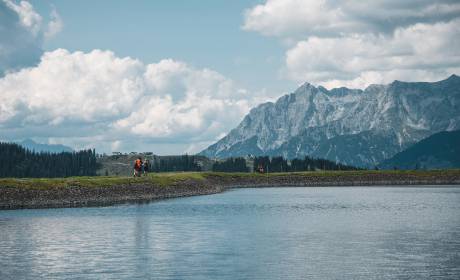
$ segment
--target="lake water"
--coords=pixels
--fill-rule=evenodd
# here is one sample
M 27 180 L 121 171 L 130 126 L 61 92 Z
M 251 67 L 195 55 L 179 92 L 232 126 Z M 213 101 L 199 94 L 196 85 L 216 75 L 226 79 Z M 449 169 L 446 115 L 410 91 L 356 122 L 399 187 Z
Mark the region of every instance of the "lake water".
M 394 279 L 460 279 L 460 187 L 346 187 L 320 188 L 280 188 L 234 189 L 220 194 L 167 200 L 145 204 L 134 204 L 109 207 L 0 211 L 0 279 Z

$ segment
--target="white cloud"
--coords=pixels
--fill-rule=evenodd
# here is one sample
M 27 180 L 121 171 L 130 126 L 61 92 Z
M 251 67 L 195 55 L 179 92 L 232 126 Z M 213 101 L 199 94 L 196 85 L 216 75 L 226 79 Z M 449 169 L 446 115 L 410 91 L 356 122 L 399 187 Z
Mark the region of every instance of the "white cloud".
M 63 26 L 63 22 L 57 10 L 53 6 L 50 16 L 50 20 L 47 25 L 43 21 L 42 16 L 35 11 L 31 3 L 27 1 L 20 1 L 17 5 L 17 3 L 11 0 L 2 0 L 4 5 L 13 11 L 18 15 L 20 24 L 30 32 L 34 37 L 40 38 L 44 36 L 46 38 L 50 38 L 54 36 L 62 30 Z
M 266 2 L 245 11 L 245 21 L 243 25 L 244 30 L 256 31 L 266 35 L 286 37 L 325 36 L 334 36 L 367 32 L 378 33 L 392 33 L 395 29 L 412 25 L 421 22 L 430 23 L 450 20 L 459 16 L 460 10 L 460 3 L 449 0 L 440 0 L 436 1 L 428 0 L 402 1 L 398 0 L 378 0 L 374 1 L 348 0 L 343 1 L 331 0 L 267 0 Z
M 430 80 L 444 78 L 453 73 L 458 73 L 460 51 L 460 2 L 447 0 L 436 1 L 420 0 L 412 1 L 380 0 L 369 2 L 354 0 L 339 1 L 331 0 L 267 0 L 264 4 L 260 4 L 246 11 L 243 29 L 250 31 L 256 31 L 269 36 L 276 36 L 289 43 L 290 47 L 286 52 L 285 64 L 282 75 L 300 83 L 307 81 L 331 87 L 340 86 L 364 87 L 371 83 L 388 83 L 394 79 L 405 80 Z
M 67 51 L 62 48 L 51 52 L 44 53 L 39 64 L 35 67 L 25 68 L 17 72 L 8 74 L 0 80 L 0 129 L 12 139 L 28 137 L 50 137 L 62 143 L 69 143 L 78 147 L 87 147 L 94 140 L 101 150 L 119 149 L 132 147 L 132 151 L 139 147 L 137 143 L 181 143 L 187 146 L 195 143 L 194 148 L 198 149 L 211 142 L 218 136 L 235 126 L 249 110 L 261 97 L 251 97 L 244 89 L 238 88 L 231 80 L 214 71 L 207 69 L 196 69 L 182 62 L 169 59 L 146 65 L 139 61 L 128 57 L 120 58 L 109 51 L 94 50 L 88 53 Z
M 334 27 L 338 21 L 342 25 L 343 14 L 339 8 L 330 6 L 327 1 L 323 0 L 269 0 L 264 4 L 258 5 L 250 9 L 245 12 L 245 21 L 243 28 L 247 30 L 256 31 L 260 32 L 265 35 L 273 35 L 278 36 L 293 35 L 306 32 L 323 32 Z
M 42 47 L 44 39 L 49 39 L 60 31 L 63 25 L 60 16 L 54 9 L 51 13 L 51 20 L 48 24 L 44 23 L 43 18 L 34 9 L 30 2 L 26 1 L 19 2 L 8 0 L 0 0 L 0 78 L 4 73 L 15 71 L 23 67 L 32 66 L 38 63 L 43 52 Z
M 42 17 L 36 12 L 31 4 L 27 1 L 22 1 L 18 4 L 10 0 L 3 0 L 7 7 L 14 11 L 19 15 L 20 23 L 26 28 L 30 30 L 33 35 L 38 35 L 42 26 Z
M 307 40 L 298 42 L 294 47 L 287 51 L 286 58 L 287 75 L 292 79 L 300 81 L 305 80 L 323 84 L 328 87 L 344 85 L 363 87 L 370 83 L 387 83 L 395 79 L 404 80 L 435 80 L 449 76 L 454 71 L 460 67 L 460 20 L 454 20 L 447 23 L 425 24 L 420 24 L 398 29 L 389 37 L 383 35 L 359 34 L 342 38 L 327 38 L 311 37 Z
M 8 106 L 11 112 L 18 112 L 24 115 L 20 123 L 15 125 L 45 124 L 57 124 L 68 121 L 77 122 L 90 122 L 130 113 L 130 109 L 141 93 L 142 87 L 142 81 L 143 65 L 138 61 L 127 58 L 122 59 L 114 57 L 113 53 L 96 50 L 87 54 L 80 52 L 71 53 L 62 49 L 44 54 L 38 67 L 26 68 L 18 72 L 6 75 L 0 82 L 0 90 L 3 94 L 0 98 L 2 104 L 16 104 L 16 106 Z M 0 115 L 0 119 L 4 119 L 3 111 Z
M 63 22 L 57 11 L 52 8 L 49 22 L 45 22 L 28 1 L 0 0 L 0 128 L 2 140 L 14 140 L 22 138 L 33 138 L 39 141 L 65 144 L 77 148 L 97 147 L 99 151 L 122 150 L 151 150 L 161 153 L 175 153 L 197 151 L 205 147 L 237 124 L 253 105 L 265 100 L 264 94 L 251 95 L 244 89 L 238 88 L 232 80 L 210 69 L 196 69 L 182 62 L 167 58 L 156 63 L 146 64 L 130 57 L 121 58 L 108 51 L 95 50 L 87 53 L 69 51 L 62 49 L 44 53 L 41 48 L 43 41 L 50 38 L 62 30 Z
M 51 18 L 49 22 L 46 30 L 44 34 L 45 38 L 51 38 L 62 31 L 63 27 L 63 22 L 61 17 L 55 8 L 53 8 L 51 13 L 50 18 Z

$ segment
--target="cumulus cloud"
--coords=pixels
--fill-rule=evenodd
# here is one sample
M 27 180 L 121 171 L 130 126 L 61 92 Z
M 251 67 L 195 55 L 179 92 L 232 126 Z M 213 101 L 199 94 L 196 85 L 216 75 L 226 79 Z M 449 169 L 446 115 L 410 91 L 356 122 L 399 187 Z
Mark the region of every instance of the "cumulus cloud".
M 33 7 L 30 3 L 26 1 L 22 1 L 18 4 L 10 0 L 3 0 L 5 5 L 12 10 L 17 13 L 19 17 L 21 25 L 31 31 L 33 35 L 37 35 L 41 28 L 42 22 L 42 17 L 35 11 Z
M 428 80 L 439 79 L 458 72 L 460 51 L 459 35 L 460 17 L 460 2 L 447 0 L 435 1 L 418 0 L 414 1 L 378 1 L 366 2 L 354 0 L 341 1 L 327 0 L 316 1 L 302 0 L 269 0 L 246 11 L 243 29 L 251 31 L 256 31 L 269 36 L 276 36 L 293 43 L 286 52 L 285 66 L 282 72 L 290 79 L 300 82 L 308 81 L 329 87 L 338 86 L 346 86 L 363 87 L 371 83 L 387 83 L 394 79 L 417 80 Z
M 66 143 L 78 147 L 94 144 L 101 150 L 120 149 L 139 150 L 135 143 L 183 143 L 184 150 L 193 144 L 193 149 L 200 149 L 237 124 L 241 119 L 259 99 L 249 95 L 247 91 L 236 86 L 233 81 L 210 69 L 196 69 L 183 62 L 168 59 L 148 65 L 130 57 L 120 58 L 110 51 L 95 50 L 88 53 L 67 51 L 62 48 L 54 51 L 44 53 L 39 64 L 7 75 L 0 80 L 0 129 L 12 139 L 27 137 L 51 137 L 61 143 Z
M 62 29 L 62 21 L 57 11 L 53 10 L 51 16 L 51 21 L 46 25 L 43 20 L 42 16 L 37 13 L 28 1 L 23 1 L 17 2 L 9 0 L 0 0 L 0 77 L 6 72 L 15 71 L 23 67 L 35 65 L 39 62 L 42 52 L 42 47 L 44 39 L 52 37 Z
M 63 22 L 61 17 L 55 8 L 53 8 L 50 17 L 50 21 L 44 34 L 45 38 L 51 38 L 62 31 L 63 27 Z
M 338 1 L 334 0 L 267 0 L 266 2 L 245 11 L 245 20 L 243 28 L 247 30 L 260 32 L 264 34 L 284 37 L 291 36 L 332 36 L 365 32 L 392 33 L 395 29 L 412 25 L 420 22 L 431 23 L 442 21 L 448 21 L 459 16 L 460 10 L 460 2 L 449 0 L 440 0 L 436 1 L 428 0 L 403 1 L 395 0 L 378 0 L 370 2 L 355 0 Z
M 311 37 L 307 40 L 298 42 L 294 47 L 287 51 L 286 64 L 288 75 L 295 80 L 305 79 L 315 82 L 322 82 L 329 87 L 344 85 L 361 87 L 369 83 L 380 83 L 395 79 L 404 80 L 437 79 L 446 77 L 459 69 L 460 63 L 460 20 L 454 20 L 447 23 L 439 23 L 431 25 L 425 24 L 418 24 L 405 28 L 397 29 L 391 37 L 369 34 L 356 35 L 343 38 L 329 38 Z

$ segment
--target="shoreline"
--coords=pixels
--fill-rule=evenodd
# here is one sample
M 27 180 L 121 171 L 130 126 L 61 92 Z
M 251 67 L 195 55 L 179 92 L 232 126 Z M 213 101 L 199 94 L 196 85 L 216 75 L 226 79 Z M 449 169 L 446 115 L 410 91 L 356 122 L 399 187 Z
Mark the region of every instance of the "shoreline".
M 267 176 L 263 174 L 241 173 L 192 173 L 156 174 L 143 178 L 134 178 L 122 177 L 118 178 L 98 177 L 47 179 L 0 179 L 0 210 L 83 207 L 106 206 L 129 203 L 144 203 L 164 199 L 200 195 L 206 195 L 219 193 L 228 189 L 241 188 L 284 187 L 351 187 L 362 186 L 374 187 L 397 186 L 405 185 L 410 187 L 415 186 L 438 187 L 455 185 L 460 187 L 460 170 L 444 171 L 361 171 L 357 172 L 343 171 L 292 173 L 274 173 Z

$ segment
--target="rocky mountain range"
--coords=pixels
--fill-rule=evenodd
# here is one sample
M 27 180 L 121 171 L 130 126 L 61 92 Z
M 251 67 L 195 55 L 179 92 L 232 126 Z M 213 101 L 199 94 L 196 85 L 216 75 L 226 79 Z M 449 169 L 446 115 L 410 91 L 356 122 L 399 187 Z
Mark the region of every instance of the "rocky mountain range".
M 205 156 L 220 158 L 249 155 L 279 155 L 289 158 L 308 156 L 322 158 L 360 167 L 373 167 L 407 148 L 417 142 L 435 133 L 460 129 L 460 77 L 453 75 L 446 79 L 436 82 L 407 82 L 395 81 L 387 85 L 370 85 L 364 90 L 343 88 L 328 89 L 305 83 L 292 93 L 281 97 L 274 103 L 270 102 L 262 104 L 252 109 L 239 125 L 223 138 L 200 153 Z

